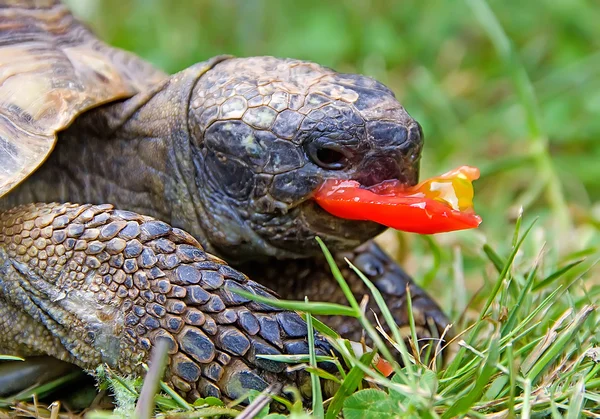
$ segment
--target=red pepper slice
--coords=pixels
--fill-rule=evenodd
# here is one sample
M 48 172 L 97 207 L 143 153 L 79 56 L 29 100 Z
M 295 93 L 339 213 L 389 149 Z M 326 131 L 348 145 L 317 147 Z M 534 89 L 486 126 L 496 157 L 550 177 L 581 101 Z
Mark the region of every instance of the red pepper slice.
M 431 234 L 474 228 L 481 224 L 481 218 L 475 214 L 472 204 L 473 194 L 472 181 L 479 177 L 479 170 L 473 167 L 463 166 L 440 176 L 429 179 L 413 187 L 406 187 L 397 180 L 391 180 L 366 188 L 361 186 L 357 181 L 327 179 L 313 197 L 321 207 L 332 215 L 342 218 L 356 220 L 370 220 L 398 230 L 423 234 Z

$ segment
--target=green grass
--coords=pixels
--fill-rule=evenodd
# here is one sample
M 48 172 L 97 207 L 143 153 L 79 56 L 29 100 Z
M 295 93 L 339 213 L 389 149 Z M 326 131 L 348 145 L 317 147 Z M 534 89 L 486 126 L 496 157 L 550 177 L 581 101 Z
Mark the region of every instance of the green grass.
M 334 396 L 308 412 L 290 401 L 291 417 L 334 417 L 340 411 L 347 418 L 378 417 L 524 417 L 573 418 L 600 415 L 600 373 L 596 306 L 599 292 L 600 229 L 600 54 L 600 9 L 593 2 L 581 0 L 514 0 L 350 1 L 346 2 L 243 0 L 182 1 L 70 0 L 77 11 L 107 42 L 134 51 L 171 73 L 217 54 L 289 56 L 311 60 L 345 71 L 371 75 L 391 87 L 411 114 L 422 123 L 427 139 L 421 170 L 425 178 L 462 164 L 480 166 L 483 178 L 476 183 L 475 206 L 485 221 L 479 230 L 427 237 L 387 232 L 385 243 L 420 285 L 424 285 L 452 318 L 456 329 L 463 332 L 454 344 L 455 356 L 443 369 L 434 363 L 421 363 L 413 351 L 416 343 L 406 346 L 394 328 L 390 334 L 406 365 L 400 369 L 372 325 L 367 322 L 351 294 L 346 307 L 314 302 L 289 302 L 287 306 L 317 315 L 334 311 L 359 318 L 379 349 L 380 355 L 394 364 L 395 374 L 387 379 L 370 367 L 369 354 L 355 357 L 337 337 L 331 337 L 352 368 L 335 378 L 342 383 Z M 180 410 L 176 417 L 205 417 L 233 411 L 210 398 L 191 405 L 163 393 L 156 401 L 160 411 Z M 328 374 L 314 367 L 315 358 L 302 358 L 314 377 Z M 138 388 L 117 390 L 134 393 L 128 407 L 133 409 Z M 346 281 L 331 267 L 342 289 Z M 107 379 L 114 386 L 119 379 L 109 374 Z M 382 323 L 391 320 L 384 307 Z M 112 413 L 96 413 L 96 417 L 111 417 Z M 383 303 L 376 291 L 371 298 Z
M 564 266 L 553 262 L 543 255 L 543 248 L 536 250 L 528 245 L 533 238 L 534 223 L 524 228 L 520 217 L 512 234 L 508 239 L 511 252 L 505 255 L 489 246 L 487 253 L 494 273 L 487 299 L 477 320 L 451 343 L 458 349 L 450 363 L 443 368 L 436 368 L 436 362 L 423 362 L 413 339 L 414 325 L 409 336 L 402 336 L 393 328 L 388 338 L 404 359 L 404 368 L 397 363 L 373 325 L 367 320 L 353 295 L 347 292 L 348 308 L 361 322 L 381 355 L 393 368 L 393 375 L 385 377 L 370 365 L 374 352 L 355 355 L 344 340 L 307 316 L 309 329 L 315 328 L 327 335 L 344 359 L 343 363 L 326 357 L 319 358 L 351 367 L 335 377 L 318 368 L 312 341 L 310 354 L 303 357 L 287 356 L 268 357 L 284 362 L 303 363 L 312 376 L 314 402 L 311 410 L 306 411 L 297 403 L 283 401 L 291 411 L 289 418 L 309 417 L 332 419 L 342 413 L 345 418 L 450 418 L 461 416 L 480 418 L 515 417 L 529 418 L 538 417 L 566 418 L 597 417 L 600 413 L 600 384 L 597 341 L 598 335 L 598 315 L 595 304 L 597 289 L 588 290 L 583 282 L 597 259 Z M 225 406 L 214 398 L 198 400 L 193 406 L 165 393 L 155 398 L 159 410 L 183 418 L 247 414 L 243 407 L 232 405 Z M 90 418 L 107 419 L 129 414 L 135 409 L 140 384 L 124 380 L 108 371 L 103 373 L 117 395 L 121 409 L 117 412 L 95 412 Z M 272 304 L 309 313 L 323 313 L 323 304 L 308 302 L 269 302 Z M 393 321 L 381 296 L 365 276 L 357 272 L 372 291 L 372 298 L 382 309 L 383 319 L 389 326 Z M 348 286 L 326 248 L 322 246 L 334 276 L 343 290 L 348 290 Z M 319 378 L 330 378 L 338 384 L 337 388 L 324 402 L 320 397 L 321 385 L 331 390 L 325 381 L 317 385 Z M 252 415 L 243 417 L 282 418 L 281 414 L 269 416 L 263 402 L 257 409 L 251 404 Z M 270 301 L 264 297 L 243 294 L 259 301 Z M 330 314 L 338 313 L 340 309 L 330 305 Z M 137 411 L 141 411 L 142 401 L 137 401 Z M 405 337 L 410 341 L 408 347 L 403 344 Z M 456 268 L 455 275 L 465 274 Z M 158 377 L 156 371 L 148 376 Z

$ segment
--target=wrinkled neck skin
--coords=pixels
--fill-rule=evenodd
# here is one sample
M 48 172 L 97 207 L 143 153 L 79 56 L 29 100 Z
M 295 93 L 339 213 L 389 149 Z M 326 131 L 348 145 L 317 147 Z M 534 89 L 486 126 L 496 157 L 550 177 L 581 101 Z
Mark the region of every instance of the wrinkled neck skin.
M 193 163 L 195 170 L 195 184 L 189 181 L 192 192 L 198 198 L 194 200 L 194 207 L 198 216 L 197 223 L 200 227 L 198 234 L 188 229 L 204 245 L 213 253 L 225 257 L 231 263 L 238 263 L 250 260 L 263 260 L 269 257 L 286 258 L 306 257 L 275 247 L 254 231 L 249 220 L 248 214 L 244 214 L 244 205 L 228 196 L 223 191 L 216 173 L 211 172 L 205 162 L 205 154 L 192 144 L 190 147 L 193 158 L 187 161 Z
M 274 247 L 253 231 L 239 213 L 239 203 L 234 203 L 220 191 L 218 180 L 206 169 L 201 151 L 191 141 L 188 117 L 190 96 L 196 82 L 206 68 L 206 62 L 191 67 L 169 78 L 150 92 L 141 93 L 125 101 L 97 108 L 78 118 L 72 126 L 60 133 L 56 148 L 44 165 L 22 184 L 0 201 L 0 209 L 31 202 L 66 202 L 104 204 L 108 203 L 120 208 L 151 216 L 183 229 L 195 236 L 209 252 L 226 257 L 230 262 L 272 256 L 282 258 L 300 256 Z

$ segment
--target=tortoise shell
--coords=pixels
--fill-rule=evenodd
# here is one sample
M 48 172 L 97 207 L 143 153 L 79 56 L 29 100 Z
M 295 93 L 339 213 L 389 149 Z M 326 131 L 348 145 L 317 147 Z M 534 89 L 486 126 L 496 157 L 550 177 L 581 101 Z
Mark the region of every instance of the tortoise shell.
M 0 0 L 0 197 L 7 193 L 42 165 L 52 151 L 57 140 L 57 132 L 69 126 L 78 115 L 89 109 L 105 103 L 129 97 L 152 86 L 166 77 L 164 73 L 130 53 L 104 44 L 72 16 L 68 10 L 56 0 Z

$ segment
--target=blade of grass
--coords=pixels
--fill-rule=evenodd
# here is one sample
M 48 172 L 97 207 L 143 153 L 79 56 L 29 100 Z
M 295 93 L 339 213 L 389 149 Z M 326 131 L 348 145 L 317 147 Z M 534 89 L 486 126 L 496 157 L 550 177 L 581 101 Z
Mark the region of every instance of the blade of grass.
M 493 290 L 488 298 L 485 305 L 481 311 L 479 316 L 479 320 L 483 319 L 493 302 L 500 289 L 503 280 L 507 277 L 513 262 L 516 256 L 524 241 L 527 237 L 531 231 L 537 220 L 534 220 L 526 230 L 519 240 L 515 244 L 501 272 Z
M 73 371 L 73 372 L 43 384 L 25 390 L 7 399 L 0 399 L 0 403 L 9 405 L 15 401 L 22 401 L 31 399 L 34 395 L 40 398 L 42 398 L 54 391 L 59 387 L 66 383 L 67 383 L 83 376 L 83 371 Z
M 310 359 L 309 354 L 289 355 L 267 355 L 259 354 L 255 357 L 262 359 L 271 360 L 279 362 L 294 364 L 301 363 L 309 363 Z M 316 356 L 316 362 L 335 362 L 334 358 L 327 356 Z
M 478 377 L 477 378 L 473 387 L 466 396 L 460 398 L 442 415 L 442 419 L 448 419 L 462 414 L 468 412 L 476 401 L 480 399 L 484 392 L 486 387 L 490 383 L 490 379 L 497 370 L 496 365 L 499 359 L 499 335 L 496 334 L 490 341 L 489 353 Z
M 340 338 L 339 334 L 332 329 L 316 318 L 311 319 L 313 323 L 313 327 L 322 334 L 331 338 L 336 339 Z M 301 317 L 306 321 L 307 314 L 303 313 L 300 313 Z
M 418 339 L 416 331 L 416 327 L 415 323 L 412 303 L 412 299 L 409 286 L 407 283 L 406 288 L 406 297 L 407 311 L 411 336 L 412 341 L 415 348 L 415 360 L 420 360 L 419 356 L 420 352 Z
M 320 380 L 318 375 L 311 371 L 310 374 L 312 389 L 312 408 L 314 416 L 319 419 L 324 418 L 323 398 L 321 388 Z M 309 365 L 314 368 L 317 368 L 316 354 L 315 352 L 314 331 L 312 321 L 312 316 L 308 315 L 306 319 L 308 335 L 309 360 Z M 308 298 L 305 296 L 305 302 L 308 303 Z
M 353 308 L 358 315 L 360 312 L 360 306 L 350 288 L 347 283 L 344 279 L 342 274 L 334 260 L 333 256 L 331 254 L 319 236 L 315 238 L 319 245 L 328 263 L 328 265 L 334 277 L 338 283 L 351 307 Z
M 524 419 L 529 419 L 531 412 L 531 395 L 532 387 L 531 380 L 525 378 L 523 388 L 523 401 L 521 409 L 521 417 Z
M 524 212 L 522 207 L 520 207 L 518 213 L 518 214 L 513 232 L 513 236 L 512 245 L 513 248 L 517 247 L 517 245 L 519 241 L 519 234 L 520 232 L 523 219 L 523 212 Z
M 300 311 L 312 314 L 313 315 L 338 315 L 352 317 L 360 317 L 360 312 L 358 312 L 352 308 L 338 304 L 333 303 L 311 302 L 307 303 L 302 301 L 282 300 L 262 296 L 237 288 L 232 288 L 231 291 L 243 297 L 254 301 L 289 310 Z
M 176 402 L 180 409 L 183 409 L 187 411 L 191 411 L 194 410 L 192 405 L 191 405 L 184 399 L 180 395 L 164 382 L 160 380 L 160 386 L 162 391 L 168 395 Z
M 506 278 L 514 260 L 522 244 L 531 231 L 536 222 L 535 219 L 525 231 L 522 236 L 517 242 L 513 248 L 501 272 L 498 277 L 494 287 L 487 299 L 485 306 L 481 309 L 478 321 L 474 327 L 470 331 L 467 344 L 471 345 L 483 324 L 482 319 L 486 316 L 487 312 L 496 298 L 504 279 Z M 443 378 L 454 376 L 465 354 L 465 348 L 461 347 L 453 361 L 450 364 L 444 373 Z
M 564 325 L 573 314 L 573 310 L 570 306 L 566 311 L 561 314 L 550 326 L 546 333 L 538 339 L 534 349 L 531 345 L 535 342 L 531 342 L 523 348 L 524 353 L 528 353 L 527 357 L 521 362 L 520 369 L 523 375 L 527 375 L 535 364 L 536 364 L 545 352 L 555 341 L 559 335 L 559 331 L 567 326 Z
M 313 373 L 319 377 L 328 380 L 335 382 L 340 385 L 342 384 L 342 380 L 334 375 L 320 368 L 305 367 L 305 371 L 306 371 L 310 373 Z M 318 356 L 317 359 L 318 361 Z
M 584 325 L 586 319 L 595 311 L 595 307 L 587 305 L 583 307 L 576 315 L 573 321 L 568 325 L 566 329 L 561 332 L 558 337 L 531 368 L 527 373 L 527 375 L 533 383 L 539 378 L 541 373 L 560 355 L 567 344 L 573 337 L 578 330 Z
M 251 402 L 246 408 L 235 417 L 238 419 L 246 419 L 261 418 L 266 414 L 262 412 L 272 399 L 272 395 L 279 394 L 283 386 L 279 383 L 273 383 L 265 389 L 255 398 Z
M 515 417 L 515 399 L 516 391 L 517 375 L 515 367 L 515 363 L 512 343 L 509 343 L 506 348 L 506 362 L 508 366 L 509 374 L 509 381 L 508 404 L 508 417 Z
M 104 366 L 104 367 L 107 373 L 111 380 L 113 380 L 121 386 L 128 394 L 137 398 L 139 395 L 137 391 L 128 384 L 130 383 L 127 382 L 120 376 L 116 373 L 107 365 Z
M 533 286 L 532 291 L 534 292 L 547 286 L 565 274 L 573 268 L 581 264 L 586 259 L 580 259 L 565 266 L 554 272 Z
M 384 318 L 389 327 L 395 342 L 398 344 L 400 350 L 400 354 L 405 367 L 409 373 L 407 374 L 409 378 L 412 378 L 413 372 L 412 366 L 415 361 L 410 355 L 402 337 L 399 331 L 395 321 L 380 292 L 374 284 L 353 264 L 346 258 L 345 260 L 351 268 L 369 289 L 378 307 L 379 307 Z
M 363 314 L 357 301 L 349 286 L 338 267 L 332 255 L 319 237 L 315 237 L 325 257 L 333 275 L 343 291 L 350 305 L 355 311 L 358 319 L 361 325 L 366 331 L 378 350 L 387 361 L 393 364 L 395 360 L 379 334 L 374 327 Z
M 523 332 L 521 336 L 516 336 L 519 332 L 525 328 L 540 312 L 553 303 L 559 295 L 563 288 L 559 287 L 546 297 L 542 302 L 538 304 L 530 314 L 505 335 L 502 339 L 503 345 L 511 339 L 515 342 L 522 338 L 535 328 L 537 324 L 531 326 Z
M 24 361 L 25 359 L 21 357 L 8 355 L 0 355 L 0 361 Z
M 158 391 L 159 385 L 167 364 L 168 348 L 169 342 L 165 339 L 158 339 L 155 344 L 150 357 L 150 367 L 147 372 L 135 409 L 134 416 L 137 419 L 150 419 L 154 410 L 155 402 L 154 398 Z
M 537 273 L 539 260 L 535 262 L 535 266 L 530 271 L 525 284 L 522 288 L 520 292 L 517 300 L 512 306 L 510 310 L 508 318 L 502 327 L 501 332 L 501 336 L 504 336 L 504 334 L 513 329 L 517 320 L 517 316 L 525 299 L 529 294 L 529 290 L 534 280 Z

